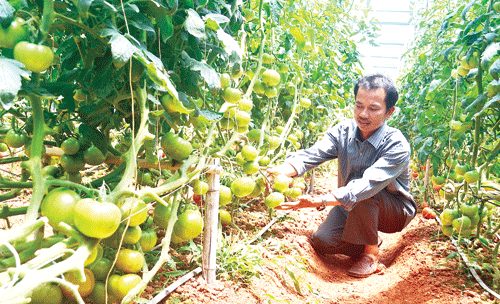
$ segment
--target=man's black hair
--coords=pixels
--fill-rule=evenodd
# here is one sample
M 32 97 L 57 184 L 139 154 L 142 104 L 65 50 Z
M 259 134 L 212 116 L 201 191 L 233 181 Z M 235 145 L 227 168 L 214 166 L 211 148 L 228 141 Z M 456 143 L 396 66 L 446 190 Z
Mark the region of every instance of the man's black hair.
M 369 75 L 362 78 L 357 82 L 354 88 L 354 93 L 356 97 L 360 87 L 367 90 L 374 90 L 379 88 L 383 88 L 386 93 L 385 101 L 386 105 L 386 111 L 388 111 L 393 107 L 394 107 L 398 99 L 398 93 L 392 80 L 386 76 L 381 74 L 372 74 L 374 75 Z

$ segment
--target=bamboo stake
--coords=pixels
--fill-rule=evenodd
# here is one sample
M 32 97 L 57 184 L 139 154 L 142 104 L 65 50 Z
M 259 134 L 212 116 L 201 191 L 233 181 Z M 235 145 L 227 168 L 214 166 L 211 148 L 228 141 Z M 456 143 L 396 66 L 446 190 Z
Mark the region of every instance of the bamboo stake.
M 216 258 L 217 244 L 219 200 L 220 182 L 220 176 L 221 170 L 220 163 L 220 159 L 216 158 L 213 163 L 207 174 L 209 189 L 207 193 L 207 200 L 205 216 L 205 222 L 203 244 L 203 276 L 209 285 L 210 284 L 214 283 L 216 279 Z

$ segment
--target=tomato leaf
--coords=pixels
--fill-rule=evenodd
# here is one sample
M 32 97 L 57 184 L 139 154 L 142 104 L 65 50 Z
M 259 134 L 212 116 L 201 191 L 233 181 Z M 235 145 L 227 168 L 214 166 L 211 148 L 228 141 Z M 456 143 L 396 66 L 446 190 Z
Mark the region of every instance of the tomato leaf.
M 221 29 L 220 28 L 217 32 L 217 36 L 219 40 L 224 46 L 224 48 L 226 52 L 229 56 L 233 55 L 236 56 L 241 62 L 242 55 L 242 51 L 237 41 L 230 35 L 225 32 Z
M 87 18 L 89 9 L 92 4 L 92 2 L 95 0 L 77 0 L 77 8 L 80 14 L 86 18 Z
M 5 110 L 9 110 L 13 104 L 14 100 L 22 86 L 22 77 L 28 78 L 30 76 L 31 72 L 23 70 L 22 68 L 24 65 L 16 60 L 10 59 L 4 57 L 0 57 L 0 102 L 2 106 Z
M 497 102 L 500 101 L 500 94 L 497 94 L 487 102 L 481 110 L 474 115 L 474 117 L 476 117 L 482 114 L 489 108 L 492 106 L 496 106 Z
M 301 29 L 297 27 L 293 27 L 291 28 L 290 29 L 290 33 L 295 39 L 299 44 L 304 44 L 306 41 L 304 36 L 302 33 Z
M 108 141 L 105 135 L 98 130 L 94 127 L 92 127 L 86 124 L 81 124 L 79 127 L 79 131 L 82 136 L 83 134 L 83 136 L 91 139 L 93 144 L 104 154 L 106 154 L 108 146 Z
M 161 38 L 164 43 L 172 36 L 173 32 L 173 27 L 172 20 L 171 16 L 164 14 L 166 15 L 161 15 L 156 17 L 156 23 L 160 30 L 160 32 Z
M 0 0 L 0 24 L 3 28 L 7 28 L 11 23 L 14 18 L 14 14 L 15 10 L 9 2 L 5 0 Z
M 497 42 L 487 46 L 485 50 L 482 54 L 481 59 L 481 64 L 483 67 L 487 67 L 494 56 L 498 54 L 498 52 L 500 49 L 500 43 L 498 42 Z
M 475 108 L 478 104 L 483 102 L 487 98 L 487 94 L 485 93 L 480 95 L 465 109 L 465 113 L 469 112 L 470 110 Z
M 184 26 L 187 32 L 188 32 L 192 35 L 198 38 L 204 38 L 205 36 L 205 24 L 199 15 L 196 11 L 192 9 L 187 9 L 188 16 L 184 22 Z
M 221 120 L 223 116 L 223 113 L 216 112 L 206 109 L 201 109 L 203 110 L 199 110 L 199 115 L 204 117 L 205 118 L 209 121 L 215 122 Z
M 174 98 L 178 98 L 178 93 L 176 89 L 170 80 L 169 76 L 165 72 L 165 68 L 161 60 L 156 56 L 152 53 L 146 50 L 142 50 L 142 55 L 140 52 L 135 58 L 142 62 L 146 68 L 146 72 L 151 80 L 156 84 L 161 87 L 168 91 Z
M 221 88 L 220 78 L 217 72 L 212 67 L 205 63 L 196 60 L 189 57 L 189 55 L 184 51 L 181 56 L 184 62 L 185 66 L 189 68 L 194 71 L 199 71 L 201 76 L 207 84 L 210 90 L 219 89 Z
M 203 18 L 207 23 L 209 19 L 210 20 L 218 24 L 219 25 L 224 23 L 228 23 L 230 20 L 229 18 L 220 14 L 210 13 L 203 16 Z M 216 30 L 220 27 L 218 27 L 213 30 Z
M 111 36 L 110 40 L 112 55 L 112 59 L 114 64 L 118 69 L 124 66 L 126 62 L 128 62 L 134 53 L 136 53 L 138 50 L 126 37 L 118 33 Z

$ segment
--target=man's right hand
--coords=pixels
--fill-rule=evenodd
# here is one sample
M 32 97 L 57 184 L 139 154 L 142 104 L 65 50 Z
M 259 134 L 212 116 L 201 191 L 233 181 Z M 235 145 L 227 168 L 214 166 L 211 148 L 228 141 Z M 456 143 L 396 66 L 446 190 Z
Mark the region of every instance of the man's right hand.
M 297 198 L 297 201 L 291 201 L 282 203 L 274 209 L 281 210 L 287 210 L 291 209 L 295 210 L 305 208 L 316 208 L 322 205 L 322 199 L 318 196 L 304 195 L 302 195 Z
M 277 176 L 278 175 L 283 174 L 290 177 L 296 176 L 298 174 L 295 168 L 291 165 L 287 163 L 286 163 L 273 167 L 267 169 L 267 173 L 270 174 Z

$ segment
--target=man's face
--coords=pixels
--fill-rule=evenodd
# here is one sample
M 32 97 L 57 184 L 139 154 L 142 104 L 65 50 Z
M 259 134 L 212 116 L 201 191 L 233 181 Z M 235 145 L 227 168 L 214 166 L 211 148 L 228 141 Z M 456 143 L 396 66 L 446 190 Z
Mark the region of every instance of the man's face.
M 384 124 L 385 120 L 389 118 L 394 111 L 394 107 L 387 111 L 386 110 L 385 98 L 386 94 L 384 89 L 380 88 L 372 90 L 367 90 L 363 88 L 359 88 L 354 107 L 354 117 L 364 139 L 368 139 L 374 132 Z

